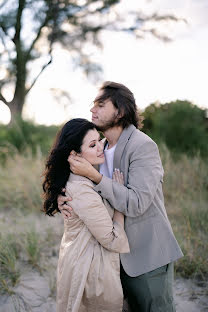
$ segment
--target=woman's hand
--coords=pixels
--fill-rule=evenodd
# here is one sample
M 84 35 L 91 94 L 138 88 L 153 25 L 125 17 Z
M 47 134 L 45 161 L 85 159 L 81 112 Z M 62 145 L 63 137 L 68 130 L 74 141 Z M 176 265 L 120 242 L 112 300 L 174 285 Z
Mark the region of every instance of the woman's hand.
M 69 161 L 71 171 L 75 174 L 87 177 L 88 178 L 97 184 L 101 182 L 102 176 L 88 161 L 82 157 L 77 155 L 70 155 L 68 158 L 68 163 Z
M 114 172 L 113 173 L 113 178 L 112 176 L 113 181 L 115 181 L 119 183 L 124 185 L 124 179 L 122 171 L 121 173 L 119 169 L 115 168 Z

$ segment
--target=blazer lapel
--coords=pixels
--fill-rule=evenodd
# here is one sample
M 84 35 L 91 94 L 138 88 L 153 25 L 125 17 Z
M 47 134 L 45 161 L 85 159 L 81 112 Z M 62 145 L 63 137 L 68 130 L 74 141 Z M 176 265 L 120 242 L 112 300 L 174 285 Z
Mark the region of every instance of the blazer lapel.
M 113 169 L 118 168 L 120 169 L 120 163 L 123 152 L 128 141 L 133 131 L 136 129 L 134 125 L 130 125 L 127 129 L 126 127 L 121 134 L 117 143 L 114 155 Z
M 114 171 L 116 167 L 120 169 L 120 165 L 121 157 L 123 153 L 125 147 L 132 133 L 136 128 L 134 125 L 130 125 L 129 127 L 125 128 L 121 134 L 117 143 L 114 155 L 113 168 Z M 103 142 L 104 142 L 104 150 L 107 143 L 108 143 L 106 138 Z M 100 164 L 98 167 L 98 168 L 100 172 Z

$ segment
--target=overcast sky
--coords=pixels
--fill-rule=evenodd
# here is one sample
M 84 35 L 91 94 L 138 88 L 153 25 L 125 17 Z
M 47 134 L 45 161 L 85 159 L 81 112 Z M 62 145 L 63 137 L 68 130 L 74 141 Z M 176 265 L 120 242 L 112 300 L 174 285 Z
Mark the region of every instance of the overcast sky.
M 144 3 L 144 7 L 147 12 L 171 13 L 187 19 L 188 23 L 180 22 L 176 24 L 161 24 L 161 30 L 168 33 L 174 40 L 169 43 L 165 43 L 149 35 L 145 40 L 137 40 L 129 34 L 119 33 L 102 32 L 103 51 L 94 53 L 94 59 L 100 61 L 103 68 L 102 79 L 120 82 L 126 85 L 134 93 L 138 107 L 143 109 L 151 103 L 157 101 L 163 102 L 173 101 L 177 99 L 186 99 L 202 107 L 208 107 L 208 90 L 207 85 L 208 77 L 208 0 L 155 0 L 151 1 L 123 0 L 120 7 L 120 12 L 124 14 L 128 8 L 137 9 L 138 4 Z M 32 118 L 39 123 L 60 123 L 72 117 L 84 117 L 90 119 L 89 106 L 95 96 L 101 82 L 89 82 L 80 69 L 73 70 L 69 53 L 61 49 L 57 49 L 54 54 L 54 62 L 43 74 L 28 97 L 25 116 Z M 50 88 L 60 88 L 69 92 L 73 102 L 65 111 L 61 110 L 59 105 L 54 101 Z M 0 110 L 0 114 L 2 117 L 4 112 Z

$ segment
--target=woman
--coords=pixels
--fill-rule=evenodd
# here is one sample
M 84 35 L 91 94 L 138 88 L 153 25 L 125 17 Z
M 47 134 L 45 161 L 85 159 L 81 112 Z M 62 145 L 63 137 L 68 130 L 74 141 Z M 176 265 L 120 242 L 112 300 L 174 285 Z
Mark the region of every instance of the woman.
M 65 124 L 58 135 L 48 159 L 46 163 L 46 170 L 44 176 L 43 188 L 44 192 L 44 209 L 45 213 L 51 216 L 58 211 L 57 198 L 65 186 L 66 190 L 66 195 L 71 196 L 73 200 L 69 203 L 73 209 L 71 217 L 64 220 L 64 234 L 61 242 L 57 273 L 57 312 L 83 312 L 87 311 L 91 312 L 95 311 L 104 312 L 122 312 L 123 294 L 120 279 L 120 266 L 119 253 L 125 253 L 129 252 L 129 247 L 126 235 L 124 231 L 124 217 L 120 212 L 116 211 L 93 190 L 93 182 L 84 177 L 74 175 L 70 170 L 68 160 L 69 154 L 76 154 L 83 157 L 93 165 L 99 165 L 104 162 L 103 144 L 97 131 L 94 124 L 84 119 L 73 119 Z

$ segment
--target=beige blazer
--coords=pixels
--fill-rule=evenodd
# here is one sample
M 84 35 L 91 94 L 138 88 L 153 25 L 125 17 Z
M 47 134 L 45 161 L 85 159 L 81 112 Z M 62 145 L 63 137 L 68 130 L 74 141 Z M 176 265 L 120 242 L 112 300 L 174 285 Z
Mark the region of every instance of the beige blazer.
M 103 176 L 101 182 L 94 188 L 103 198 L 108 200 L 113 207 L 125 215 L 125 230 L 129 241 L 130 249 L 130 254 L 121 254 L 121 262 L 127 274 L 134 277 L 153 270 L 174 261 L 183 256 L 182 252 L 176 240 L 166 213 L 164 202 L 162 187 L 163 179 L 163 169 L 158 149 L 156 143 L 148 136 L 131 125 L 124 129 L 117 143 L 114 158 L 114 169 L 118 168 L 123 172 L 125 181 L 125 186 L 113 181 L 107 177 Z
M 114 211 L 108 203 L 99 195 L 93 190 L 94 184 L 86 178 L 71 174 L 66 185 L 66 194 L 72 197 L 70 205 L 73 209 L 72 216 L 68 219 L 64 221 L 64 234 L 61 242 L 57 273 L 57 312 L 92 312 L 96 311 L 103 312 L 109 311 L 122 312 L 123 294 L 120 279 L 120 264 L 119 253 L 129 252 L 129 247 L 127 238 L 124 230 L 120 224 L 112 221 Z

